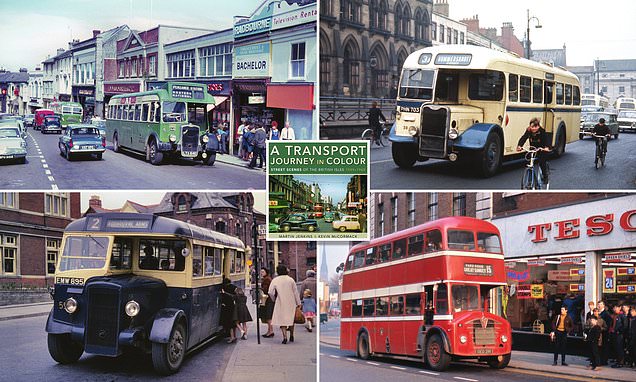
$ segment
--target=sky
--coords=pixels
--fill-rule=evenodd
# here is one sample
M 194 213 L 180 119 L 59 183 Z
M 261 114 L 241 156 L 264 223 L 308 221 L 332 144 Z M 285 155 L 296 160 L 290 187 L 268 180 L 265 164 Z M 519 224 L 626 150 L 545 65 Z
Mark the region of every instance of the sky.
M 0 0 L 0 14 L 2 18 L 0 25 L 0 67 L 14 72 L 23 67 L 32 70 L 50 55 L 54 56 L 58 48 L 68 49 L 68 42 L 74 39 L 85 40 L 91 38 L 93 29 L 105 31 L 124 24 L 141 31 L 149 29 L 159 24 L 177 26 L 184 26 L 215 30 L 223 30 L 233 27 L 233 16 L 250 16 L 263 0 L 245 0 L 235 1 L 213 0 L 109 0 L 105 1 L 87 0 Z
M 112 209 L 121 208 L 127 200 L 129 200 L 144 205 L 156 204 L 160 202 L 166 191 L 90 191 L 88 192 L 81 192 L 81 211 L 84 212 L 88 207 L 89 200 L 92 195 L 99 195 L 102 202 L 102 208 Z M 266 213 L 265 202 L 266 198 L 265 191 L 259 192 L 252 192 L 255 199 L 255 208 L 262 213 Z
M 349 249 L 349 242 L 325 242 L 320 244 L 324 247 L 326 252 L 327 264 L 330 280 L 336 273 L 336 269 L 341 263 L 345 262 Z M 318 250 L 318 257 L 319 261 L 322 261 L 322 249 L 319 245 Z M 320 268 L 318 268 L 318 272 L 320 275 Z
M 320 186 L 321 191 L 321 195 L 325 196 L 326 195 L 331 196 L 332 200 L 332 204 L 336 204 L 345 198 L 347 190 L 347 185 L 351 179 L 352 175 L 294 175 L 294 179 L 309 185 L 316 183 Z
M 636 59 L 636 28 L 633 23 L 636 18 L 636 3 L 632 0 L 607 0 L 603 2 L 566 0 L 532 0 L 522 1 L 500 0 L 448 0 L 450 7 L 450 16 L 454 21 L 479 15 L 480 27 L 496 27 L 500 35 L 502 22 L 512 22 L 515 34 L 521 41 L 525 37 L 527 25 L 527 10 L 540 21 L 542 28 L 535 29 L 536 21 L 531 21 L 530 39 L 533 49 L 560 49 L 566 44 L 567 66 L 592 65 L 594 59 Z

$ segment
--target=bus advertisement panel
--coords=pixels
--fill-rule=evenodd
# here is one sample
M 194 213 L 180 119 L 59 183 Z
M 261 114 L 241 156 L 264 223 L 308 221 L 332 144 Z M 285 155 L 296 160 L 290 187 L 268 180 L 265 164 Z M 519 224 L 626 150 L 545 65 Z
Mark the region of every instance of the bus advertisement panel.
M 469 217 L 452 217 L 430 222 L 357 245 L 351 248 L 343 269 L 340 344 L 342 350 L 355 351 L 358 356 L 365 359 L 372 355 L 398 356 L 422 359 L 433 370 L 445 370 L 452 359 L 471 358 L 484 361 L 494 368 L 505 368 L 509 362 L 511 351 L 511 326 L 503 316 L 502 289 L 507 284 L 499 230 L 489 222 Z

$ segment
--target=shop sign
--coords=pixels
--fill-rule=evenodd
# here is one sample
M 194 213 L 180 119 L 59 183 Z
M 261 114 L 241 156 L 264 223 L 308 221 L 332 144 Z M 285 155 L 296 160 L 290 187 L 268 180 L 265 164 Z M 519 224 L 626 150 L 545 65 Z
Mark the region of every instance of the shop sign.
M 557 240 L 574 239 L 581 237 L 581 229 L 577 228 L 581 225 L 581 219 L 576 218 L 549 223 L 544 223 L 528 226 L 528 232 L 534 236 L 531 241 L 535 243 L 545 242 L 549 240 L 545 232 L 551 231 L 553 224 L 557 235 L 553 238 Z M 596 215 L 588 217 L 585 221 L 586 228 L 585 233 L 588 237 L 606 235 L 613 231 L 614 225 L 615 214 L 611 213 L 604 215 Z M 632 217 L 636 217 L 636 210 L 630 210 L 621 214 L 619 218 L 619 225 L 625 232 L 632 232 L 636 231 L 636 225 L 631 221 Z
M 316 0 L 312 1 L 308 4 L 301 5 L 297 2 L 287 2 L 278 0 L 265 3 L 257 10 L 251 18 L 247 19 L 241 19 L 234 25 L 233 30 L 235 39 L 266 32 L 273 30 L 280 29 L 312 22 L 317 22 L 318 14 Z
M 529 284 L 525 284 L 521 285 L 521 284 L 517 286 L 517 291 L 516 293 L 517 299 L 530 299 L 531 297 L 531 285 Z
M 513 269 L 515 268 L 517 263 L 513 261 L 506 261 L 505 263 L 505 267 L 509 269 Z
M 104 84 L 104 93 L 113 94 L 121 94 L 139 92 L 139 84 Z
M 632 284 L 630 285 L 619 285 L 617 288 L 617 292 L 620 293 L 631 293 L 636 292 L 636 285 Z
M 628 276 L 635 275 L 636 273 L 636 268 L 632 267 L 620 267 L 622 268 L 617 268 L 617 275 L 622 276 Z
M 248 96 L 248 104 L 261 104 L 265 103 L 265 97 L 263 96 Z
M 512 280 L 516 280 L 520 282 L 528 280 L 530 276 L 530 274 L 528 270 L 522 272 L 514 271 L 507 271 L 506 274 L 507 278 Z
M 209 94 L 214 95 L 229 95 L 230 83 L 229 79 L 226 81 L 215 81 L 207 84 L 207 90 Z
M 544 294 L 544 288 L 543 284 L 532 284 L 531 287 L 531 298 L 538 299 L 543 298 Z
M 537 259 L 533 260 L 528 260 L 527 266 L 544 266 L 546 263 L 545 259 Z
M 464 263 L 464 274 L 467 275 L 489 276 L 493 275 L 492 265 L 488 264 L 468 263 Z
M 560 261 L 561 264 L 581 264 L 582 262 L 583 261 L 581 256 L 576 256 L 578 257 L 569 257 L 561 258 Z
M 572 277 L 570 274 L 569 270 L 549 270 L 548 273 L 548 280 L 551 281 L 572 281 Z
M 572 292 L 580 292 L 584 291 L 585 287 L 585 284 L 570 284 L 569 289 Z
M 615 293 L 616 291 L 616 272 L 615 268 L 604 268 L 602 272 L 603 276 L 603 293 Z
M 574 268 L 570 269 L 570 276 L 575 277 L 580 277 L 585 275 L 585 269 L 583 268 Z
M 233 69 L 232 78 L 251 77 L 270 77 L 270 71 L 271 56 L 270 51 L 270 42 L 240 46 L 234 46 Z
M 621 262 L 630 261 L 631 259 L 631 253 L 617 253 L 615 254 L 606 254 L 604 260 L 606 261 L 617 262 Z

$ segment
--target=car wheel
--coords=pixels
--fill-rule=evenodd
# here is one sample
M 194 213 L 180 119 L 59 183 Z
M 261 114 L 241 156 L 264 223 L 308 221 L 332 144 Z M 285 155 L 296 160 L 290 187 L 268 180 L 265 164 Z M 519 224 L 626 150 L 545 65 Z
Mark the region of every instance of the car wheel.
M 98 160 L 102 160 L 102 158 L 103 154 L 101 153 L 97 153 L 96 155 L 96 159 Z
M 213 152 L 207 156 L 203 161 L 204 164 L 208 166 L 213 166 L 215 162 L 216 158 L 216 152 Z
M 340 228 L 339 226 L 339 231 L 342 232 L 346 232 L 346 228 L 345 226 L 341 226 Z
M 614 136 L 614 139 L 618 139 L 619 135 L 618 131 Z
M 289 232 L 291 228 L 289 225 L 285 225 L 281 227 L 284 232 Z
M 566 141 L 565 126 L 563 126 L 559 131 L 557 137 L 557 144 L 554 150 L 554 155 L 558 158 L 562 156 L 565 152 L 566 148 Z
M 68 161 L 71 161 L 71 153 L 67 150 L 69 149 L 65 147 L 65 156 Z
M 187 340 L 186 339 L 186 332 L 182 323 L 177 323 L 174 328 L 169 339 L 168 343 L 152 343 L 152 358 L 154 369 L 159 373 L 163 375 L 169 375 L 175 373 L 180 367 L 185 356 Z
M 310 232 L 314 232 L 316 229 L 316 227 L 312 225 L 308 226 L 308 231 Z
M 418 147 L 410 144 L 398 143 L 392 143 L 392 156 L 394 163 L 400 167 L 405 169 L 413 167 L 418 157 L 417 148 Z
M 71 340 L 70 334 L 67 333 L 63 334 L 48 334 L 48 349 L 51 356 L 56 362 L 63 364 L 75 363 L 81 356 L 84 350 L 83 346 L 81 343 Z
M 492 131 L 488 136 L 483 150 L 481 153 L 478 164 L 482 176 L 489 177 L 493 176 L 499 168 L 501 164 L 502 150 L 501 140 L 497 134 Z

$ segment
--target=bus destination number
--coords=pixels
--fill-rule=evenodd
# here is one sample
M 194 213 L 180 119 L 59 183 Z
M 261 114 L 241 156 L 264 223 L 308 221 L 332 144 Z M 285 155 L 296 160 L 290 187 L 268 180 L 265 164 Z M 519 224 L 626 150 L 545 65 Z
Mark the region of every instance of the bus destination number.
M 83 286 L 84 284 L 84 278 L 64 277 L 56 277 L 55 280 L 55 284 L 73 285 Z
M 415 113 L 420 113 L 420 107 L 416 107 L 400 106 L 400 112 Z
M 492 265 L 488 264 L 464 263 L 464 274 L 468 275 L 491 276 L 493 275 Z

